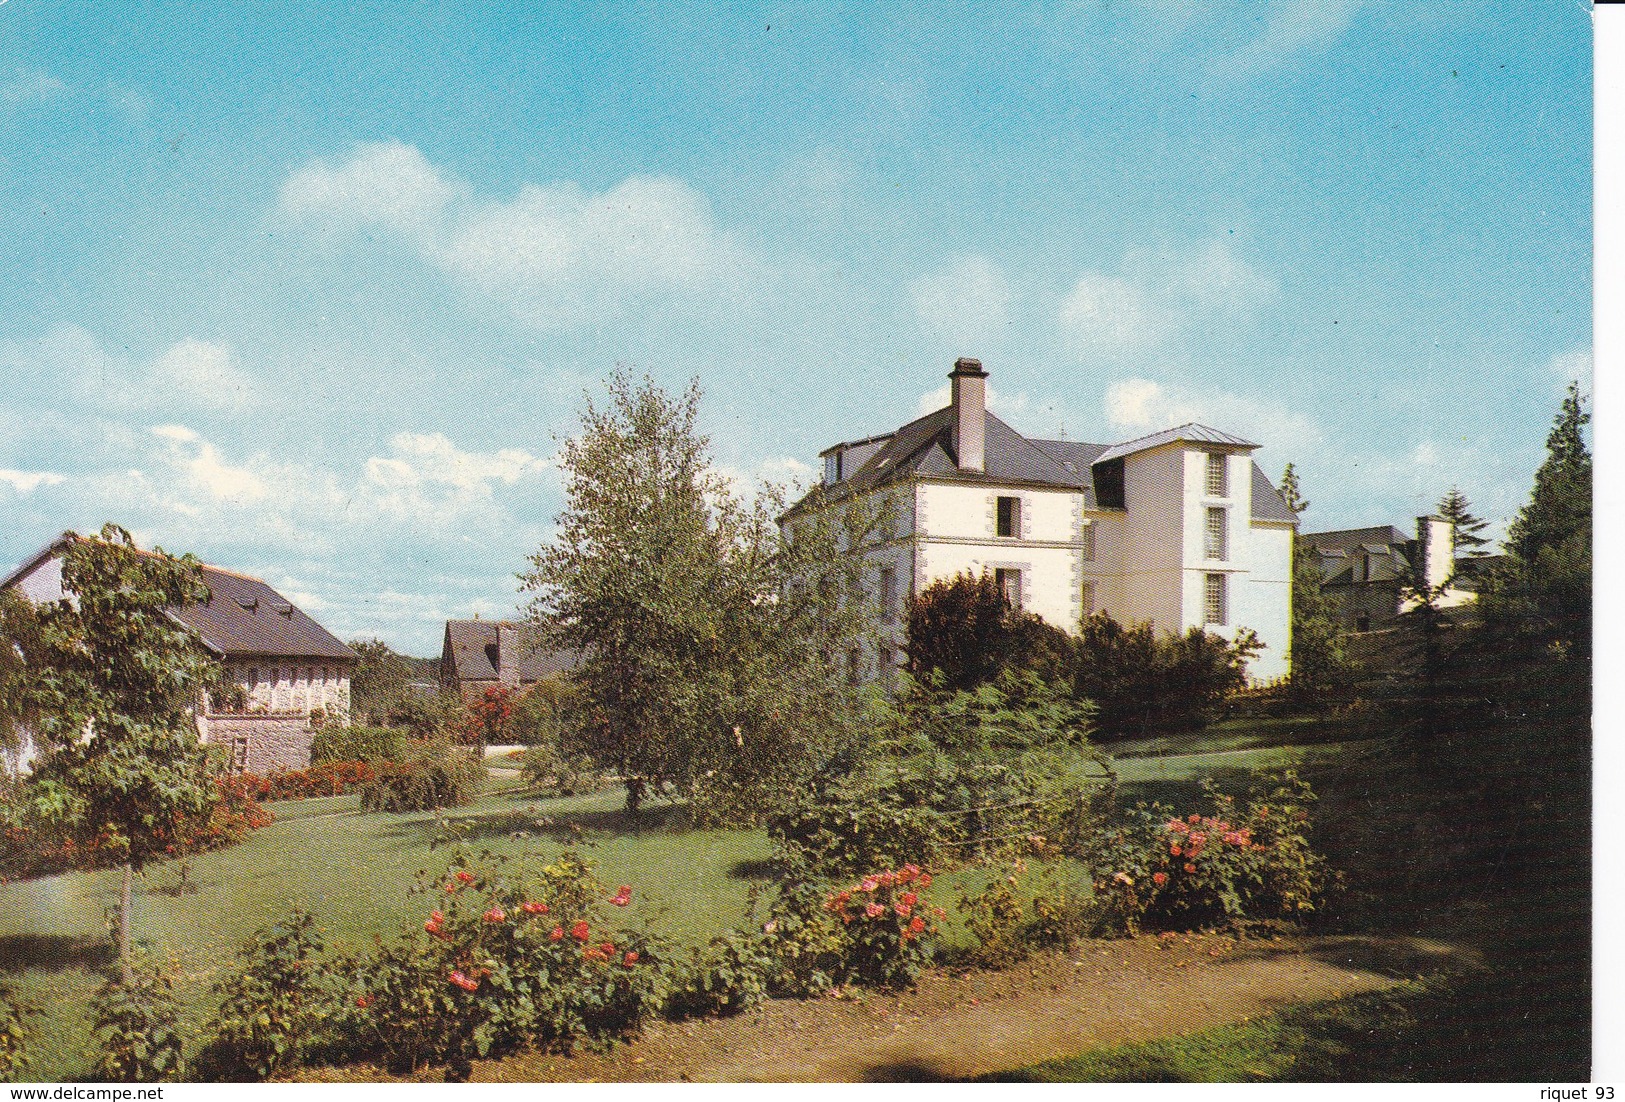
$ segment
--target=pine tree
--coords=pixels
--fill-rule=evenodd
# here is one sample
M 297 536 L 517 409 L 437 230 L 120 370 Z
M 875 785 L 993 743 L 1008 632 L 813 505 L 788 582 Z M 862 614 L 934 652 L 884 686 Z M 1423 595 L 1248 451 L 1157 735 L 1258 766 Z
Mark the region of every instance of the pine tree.
M 1300 537 L 1294 537 L 1291 624 L 1291 694 L 1301 703 L 1324 703 L 1330 695 L 1346 690 L 1352 680 L 1353 668 L 1345 647 L 1345 631 L 1338 620 L 1336 603 L 1323 591 L 1324 578 L 1312 547 Z M 1293 465 L 1289 463 L 1283 473 L 1279 493 L 1293 514 L 1302 514 L 1312 504 L 1302 497 L 1300 483 Z
M 1556 647 L 1589 656 L 1592 618 L 1592 459 L 1582 431 L 1590 420 L 1577 384 L 1572 382 L 1547 441 L 1547 457 L 1536 474 L 1530 499 L 1509 528 L 1505 544 L 1506 558 L 1490 579 L 1481 603 L 1487 623 L 1537 637 Z
M 1456 557 L 1482 558 L 1490 553 L 1481 549 L 1490 543 L 1489 539 L 1478 534 L 1487 527 L 1487 522 L 1471 513 L 1471 502 L 1458 487 L 1453 487 L 1437 504 L 1438 515 L 1454 524 L 1453 551 Z

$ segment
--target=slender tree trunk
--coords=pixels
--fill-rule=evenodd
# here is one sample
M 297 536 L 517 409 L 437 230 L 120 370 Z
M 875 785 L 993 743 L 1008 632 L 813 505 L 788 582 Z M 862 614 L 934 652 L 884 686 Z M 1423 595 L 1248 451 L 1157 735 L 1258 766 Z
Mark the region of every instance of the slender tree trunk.
M 123 867 L 120 905 L 115 936 L 119 960 L 122 983 L 127 987 L 133 983 L 133 973 L 130 938 L 132 901 L 133 864 L 127 861 Z

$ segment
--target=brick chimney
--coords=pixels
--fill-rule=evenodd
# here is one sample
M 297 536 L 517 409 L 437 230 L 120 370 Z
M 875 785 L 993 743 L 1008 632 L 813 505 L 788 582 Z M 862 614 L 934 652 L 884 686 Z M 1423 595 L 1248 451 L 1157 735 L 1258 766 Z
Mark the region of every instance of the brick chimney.
M 959 470 L 980 473 L 985 472 L 985 415 L 987 374 L 978 359 L 963 357 L 956 361 L 954 371 L 950 374 L 952 407 L 955 413 L 953 433 L 953 443 Z

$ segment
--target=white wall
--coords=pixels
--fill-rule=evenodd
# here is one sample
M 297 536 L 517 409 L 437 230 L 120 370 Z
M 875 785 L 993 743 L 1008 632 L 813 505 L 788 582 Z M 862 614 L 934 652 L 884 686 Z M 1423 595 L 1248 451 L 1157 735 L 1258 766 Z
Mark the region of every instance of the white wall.
M 1237 627 L 1251 628 L 1266 646 L 1249 670 L 1253 680 L 1269 680 L 1284 676 L 1290 671 L 1291 628 L 1290 621 L 1291 563 L 1294 527 L 1281 523 L 1257 523 L 1250 526 L 1250 571 L 1246 581 L 1232 592 L 1233 618 Z

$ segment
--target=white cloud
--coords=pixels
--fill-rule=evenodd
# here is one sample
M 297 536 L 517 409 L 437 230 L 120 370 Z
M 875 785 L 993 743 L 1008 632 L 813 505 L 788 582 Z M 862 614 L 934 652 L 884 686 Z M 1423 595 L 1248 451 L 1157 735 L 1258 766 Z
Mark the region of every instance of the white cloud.
M 1108 423 L 1125 439 L 1194 421 L 1268 445 L 1274 454 L 1300 457 L 1325 447 L 1325 436 L 1317 422 L 1281 401 L 1218 390 L 1197 391 L 1144 378 L 1135 377 L 1116 380 L 1107 386 L 1104 404 Z
M 1215 60 L 1210 67 L 1216 73 L 1248 74 L 1269 69 L 1288 61 L 1299 54 L 1323 49 L 1342 37 L 1363 5 L 1363 0 L 1271 0 L 1263 30 L 1259 36 L 1232 53 Z
M 185 480 L 185 485 L 200 490 L 209 497 L 239 505 L 257 504 L 268 496 L 268 485 L 266 480 L 250 468 L 227 463 L 214 445 L 201 438 L 197 432 L 183 425 L 160 425 L 151 430 L 153 435 L 166 442 L 168 457 L 172 465 Z
M 1143 289 L 1127 280 L 1098 273 L 1084 273 L 1060 306 L 1059 320 L 1070 346 L 1082 356 L 1095 351 L 1124 352 L 1156 345 L 1163 339 L 1169 323 L 1159 310 L 1153 307 Z
M 495 501 L 494 484 L 511 486 L 522 478 L 545 470 L 548 463 L 520 449 L 506 449 L 493 453 L 477 453 L 461 450 L 441 433 L 419 434 L 401 433 L 392 439 L 390 455 L 368 458 L 351 504 L 354 511 L 379 518 L 409 523 L 434 530 L 450 531 L 476 523 L 496 523 L 502 514 Z
M 287 215 L 349 226 L 382 226 L 421 238 L 433 238 L 449 204 L 465 189 L 449 181 L 414 147 L 394 140 L 360 145 L 349 160 L 336 167 L 317 159 L 296 170 L 282 185 L 277 204 Z
M 18 67 L 11 78 L 0 84 L 0 104 L 15 105 L 48 100 L 66 91 L 67 85 L 59 79 L 41 70 Z
M 34 387 L 36 396 L 48 396 L 51 407 L 59 408 L 65 398 L 80 405 L 104 410 L 171 409 L 177 406 L 218 411 L 245 409 L 257 395 L 255 381 L 238 366 L 230 346 L 187 336 L 146 361 L 110 350 L 81 326 L 65 326 L 33 341 L 0 343 L 0 367 Z
M 1182 337 L 1200 336 L 1205 339 L 1224 322 L 1229 328 L 1251 317 L 1259 308 L 1278 296 L 1278 282 L 1236 256 L 1229 242 L 1221 239 L 1201 245 L 1186 253 L 1136 251 L 1125 255 L 1118 275 L 1099 271 L 1084 272 L 1060 304 L 1057 319 L 1067 344 L 1078 359 L 1089 360 L 1104 356 L 1121 356 L 1171 346 Z
M 157 357 L 152 366 L 151 375 L 157 393 L 170 394 L 177 390 L 191 397 L 194 404 L 220 409 L 240 409 L 247 405 L 254 392 L 254 382 L 237 367 L 232 350 L 225 345 L 187 337 L 172 345 Z
M 0 468 L 0 484 L 8 486 L 19 496 L 28 496 L 41 486 L 52 486 L 61 484 L 66 481 L 66 477 L 60 474 L 46 471 L 25 471 Z
M 505 304 L 524 320 L 545 328 L 570 327 L 631 306 L 640 296 L 738 286 L 753 266 L 750 258 L 715 226 L 705 197 L 683 182 L 669 177 L 631 176 L 603 193 L 592 193 L 570 182 L 547 186 L 526 184 L 511 201 L 480 200 L 465 183 L 446 177 L 414 147 L 393 142 L 360 146 L 350 160 L 336 167 L 317 160 L 295 171 L 283 185 L 278 205 L 285 214 L 318 224 L 385 227 L 414 243 L 425 260 L 461 283 Z
M 916 315 L 925 330 L 966 351 L 973 351 L 1000 338 L 1009 324 L 1009 310 L 1012 294 L 1003 269 L 984 257 L 970 256 L 956 259 L 941 271 L 917 278 L 908 287 Z
M 1558 381 L 1558 390 L 1566 391 L 1570 382 L 1577 382 L 1583 394 L 1592 391 L 1593 363 L 1593 352 L 1589 349 L 1582 348 L 1568 351 L 1554 356 L 1548 361 L 1547 369 Z

